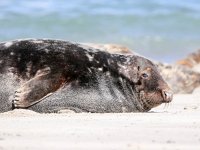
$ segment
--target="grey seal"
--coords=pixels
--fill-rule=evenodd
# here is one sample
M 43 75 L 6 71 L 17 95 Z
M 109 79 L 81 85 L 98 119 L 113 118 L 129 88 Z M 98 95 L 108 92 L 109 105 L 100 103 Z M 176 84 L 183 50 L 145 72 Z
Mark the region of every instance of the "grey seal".
M 50 112 L 56 112 L 64 109 L 68 109 L 77 112 L 98 112 L 102 113 L 107 112 L 146 112 L 155 107 L 163 103 L 167 103 L 171 102 L 173 95 L 171 90 L 159 73 L 156 66 L 149 60 L 143 57 L 135 55 L 131 55 L 113 54 L 86 46 L 81 44 L 66 41 L 42 39 L 30 39 L 26 40 L 18 40 L 0 43 L 0 112 L 8 111 L 17 108 L 24 108 L 43 113 Z

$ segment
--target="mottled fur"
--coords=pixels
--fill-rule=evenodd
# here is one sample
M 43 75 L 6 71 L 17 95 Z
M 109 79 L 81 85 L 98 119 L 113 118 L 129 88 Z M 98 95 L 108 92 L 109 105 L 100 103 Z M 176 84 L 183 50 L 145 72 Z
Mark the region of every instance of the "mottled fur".
M 20 40 L 2 43 L 0 43 L 0 78 L 1 82 L 0 89 L 0 112 L 11 110 L 11 108 L 25 108 L 40 112 L 56 112 L 66 108 L 78 112 L 142 112 L 147 111 L 156 106 L 164 102 L 170 102 L 172 99 L 172 94 L 168 86 L 164 81 L 158 72 L 156 67 L 151 61 L 139 56 L 128 55 L 112 54 L 82 45 L 65 41 L 53 40 Z

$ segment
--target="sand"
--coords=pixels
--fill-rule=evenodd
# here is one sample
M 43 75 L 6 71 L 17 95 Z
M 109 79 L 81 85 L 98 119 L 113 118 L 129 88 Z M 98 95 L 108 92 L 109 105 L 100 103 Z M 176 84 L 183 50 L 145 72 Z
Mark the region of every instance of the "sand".
M 150 150 L 155 150 L 159 149 L 168 150 L 200 150 L 200 95 L 197 91 L 196 94 L 183 94 L 175 95 L 173 102 L 168 106 L 162 105 L 147 113 L 133 113 L 103 114 L 83 113 L 77 114 L 73 113 L 51 114 L 40 114 L 26 110 L 16 110 L 1 114 L 0 115 L 0 150 L 13 150 L 42 149 L 42 150 L 49 149 L 57 149 L 78 150 L 82 149 L 91 150 Z

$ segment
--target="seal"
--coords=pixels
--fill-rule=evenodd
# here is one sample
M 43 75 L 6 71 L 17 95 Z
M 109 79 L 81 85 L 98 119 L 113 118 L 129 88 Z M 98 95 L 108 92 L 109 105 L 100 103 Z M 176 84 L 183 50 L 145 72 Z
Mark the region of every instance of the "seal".
M 186 68 L 192 69 L 194 71 L 200 73 L 200 49 L 195 52 L 191 53 L 187 56 L 187 57 L 177 61 L 176 64 L 183 66 Z
M 197 51 L 190 54 L 185 58 L 178 61 L 174 64 L 168 64 L 160 62 L 153 61 L 154 64 L 157 65 L 159 72 L 163 78 L 164 79 L 175 94 L 180 93 L 193 93 L 193 91 L 197 89 L 196 88 L 200 87 L 200 50 Z M 134 50 L 134 52 L 127 47 L 121 45 L 113 44 L 100 44 L 88 43 L 84 43 L 89 46 L 106 51 L 110 53 L 112 53 L 129 54 L 139 55 Z
M 190 68 L 182 66 L 183 65 L 173 64 L 167 64 L 159 62 L 155 62 L 156 65 L 158 65 L 158 69 L 160 73 L 163 78 L 167 83 L 169 86 L 173 91 L 173 93 L 191 93 L 197 88 L 200 86 L 200 73 L 197 72 Z
M 197 51 L 190 54 L 185 58 L 182 59 L 178 61 L 174 64 L 170 64 L 156 63 L 158 65 L 158 69 L 159 69 L 162 76 L 167 82 L 170 88 L 171 87 L 172 88 L 174 93 L 191 93 L 197 88 L 200 86 L 200 50 L 197 50 Z
M 104 44 L 88 43 L 84 43 L 82 44 L 86 45 L 90 47 L 94 47 L 92 48 L 98 49 L 109 52 L 110 53 L 112 53 L 117 54 L 115 53 L 124 54 L 133 54 L 133 50 L 132 52 L 131 49 L 125 46 L 117 44 Z
M 145 112 L 163 103 L 167 103 L 171 102 L 173 96 L 172 92 L 157 70 L 156 66 L 149 60 L 140 56 L 132 55 L 113 54 L 76 43 L 66 41 L 42 39 L 29 39 L 27 40 L 19 40 L 0 43 L 0 111 L 3 112 L 10 110 L 13 108 L 25 108 L 44 113 L 47 112 L 57 112 L 61 110 L 68 109 L 77 112 Z

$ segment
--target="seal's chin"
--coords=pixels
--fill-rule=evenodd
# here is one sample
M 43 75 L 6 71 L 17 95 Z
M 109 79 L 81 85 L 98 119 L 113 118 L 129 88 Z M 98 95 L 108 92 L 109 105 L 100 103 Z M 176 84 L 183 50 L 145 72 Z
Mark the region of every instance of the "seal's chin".
M 163 96 L 161 92 L 157 91 L 158 92 L 147 92 L 141 91 L 140 94 L 140 99 L 143 105 L 144 109 L 144 110 L 148 110 L 149 112 L 149 110 L 162 104 L 163 103 L 168 103 L 171 101 L 166 101 L 166 100 Z
M 163 98 L 162 103 L 166 103 L 167 104 L 171 102 L 169 101 L 165 101 Z
M 162 102 L 161 101 L 157 101 L 149 100 L 146 104 L 146 108 L 147 106 L 150 110 L 151 109 L 158 106 L 162 104 Z

